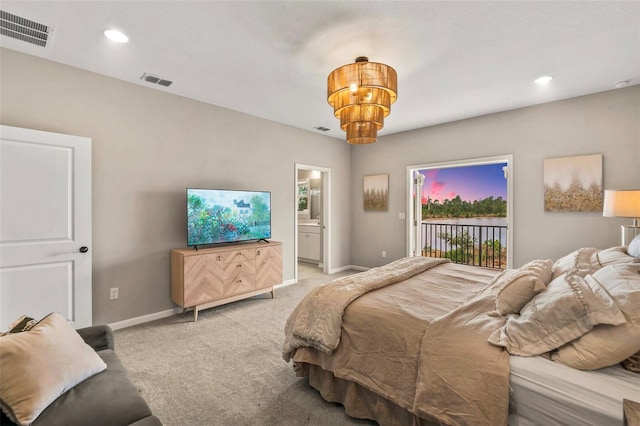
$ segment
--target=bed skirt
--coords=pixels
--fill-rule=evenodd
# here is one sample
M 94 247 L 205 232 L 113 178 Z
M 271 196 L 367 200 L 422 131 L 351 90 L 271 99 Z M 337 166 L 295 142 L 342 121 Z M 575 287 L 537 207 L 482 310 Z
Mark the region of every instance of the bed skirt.
M 374 420 L 382 426 L 427 426 L 438 425 L 433 423 L 416 416 L 403 408 L 372 391 L 353 382 L 335 377 L 332 372 L 324 370 L 320 367 L 312 364 L 307 364 L 309 383 L 314 389 L 318 390 L 324 399 L 330 402 L 343 404 L 346 414 L 354 418 Z

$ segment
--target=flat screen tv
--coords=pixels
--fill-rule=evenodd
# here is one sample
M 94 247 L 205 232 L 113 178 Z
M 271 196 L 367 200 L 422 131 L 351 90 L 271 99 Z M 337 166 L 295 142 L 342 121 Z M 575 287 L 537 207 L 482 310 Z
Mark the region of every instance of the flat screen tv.
M 237 242 L 255 240 L 265 240 L 271 237 L 271 193 L 267 191 L 255 191 L 187 188 L 186 192 L 187 204 L 187 232 L 188 246 L 195 246 Z

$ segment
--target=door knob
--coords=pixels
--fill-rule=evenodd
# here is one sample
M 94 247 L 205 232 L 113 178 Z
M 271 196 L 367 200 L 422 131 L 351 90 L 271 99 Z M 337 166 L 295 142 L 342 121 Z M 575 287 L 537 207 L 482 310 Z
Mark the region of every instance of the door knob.
M 89 249 L 87 248 L 89 247 L 83 246 L 81 248 L 80 246 L 79 252 L 84 253 L 88 252 Z

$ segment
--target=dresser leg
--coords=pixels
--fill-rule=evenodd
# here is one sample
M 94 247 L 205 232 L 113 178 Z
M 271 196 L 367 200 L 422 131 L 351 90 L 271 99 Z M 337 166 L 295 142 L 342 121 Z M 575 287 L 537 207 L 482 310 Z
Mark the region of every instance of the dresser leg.
M 275 288 L 272 287 L 271 294 L 272 299 L 275 299 Z
M 198 307 L 196 306 L 195 305 L 193 309 L 194 317 L 194 322 L 197 322 L 198 316 Z

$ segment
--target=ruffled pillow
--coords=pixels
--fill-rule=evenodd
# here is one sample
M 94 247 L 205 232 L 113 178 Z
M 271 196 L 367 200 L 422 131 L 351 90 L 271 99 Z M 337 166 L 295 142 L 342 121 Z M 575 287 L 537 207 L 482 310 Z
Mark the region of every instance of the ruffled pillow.
M 561 275 L 570 272 L 582 276 L 595 272 L 600 266 L 591 262 L 595 254 L 599 252 L 600 250 L 596 248 L 587 247 L 578 249 L 555 261 L 552 270 L 552 279 L 555 279 Z
M 627 252 L 627 247 L 623 246 L 617 246 L 595 252 L 591 257 L 591 265 L 599 269 L 609 265 L 625 263 L 640 263 L 640 259 L 632 256 Z
M 496 300 L 496 314 L 503 316 L 508 314 L 519 313 L 522 307 L 532 299 L 537 294 L 546 289 L 547 284 L 551 281 L 553 260 L 534 260 L 517 269 L 510 269 L 504 271 L 494 279 L 494 285 L 499 287 L 498 294 Z
M 590 276 L 584 277 L 573 273 L 561 275 L 550 283 L 546 290 L 537 295 L 521 309 L 520 315 L 509 315 L 505 324 L 491 335 L 488 341 L 497 346 L 505 347 L 508 352 L 515 355 L 532 356 L 546 353 L 582 336 L 598 324 L 620 325 L 625 323 L 625 317 L 612 299 Z
M 594 273 L 592 277 L 586 277 L 601 287 L 614 301 L 623 314 L 626 320 L 624 324 L 616 326 L 608 325 L 597 325 L 593 330 L 577 339 L 561 347 L 550 355 L 552 360 L 580 370 L 592 370 L 617 364 L 637 353 L 640 349 L 640 264 L 615 264 L 607 266 Z

